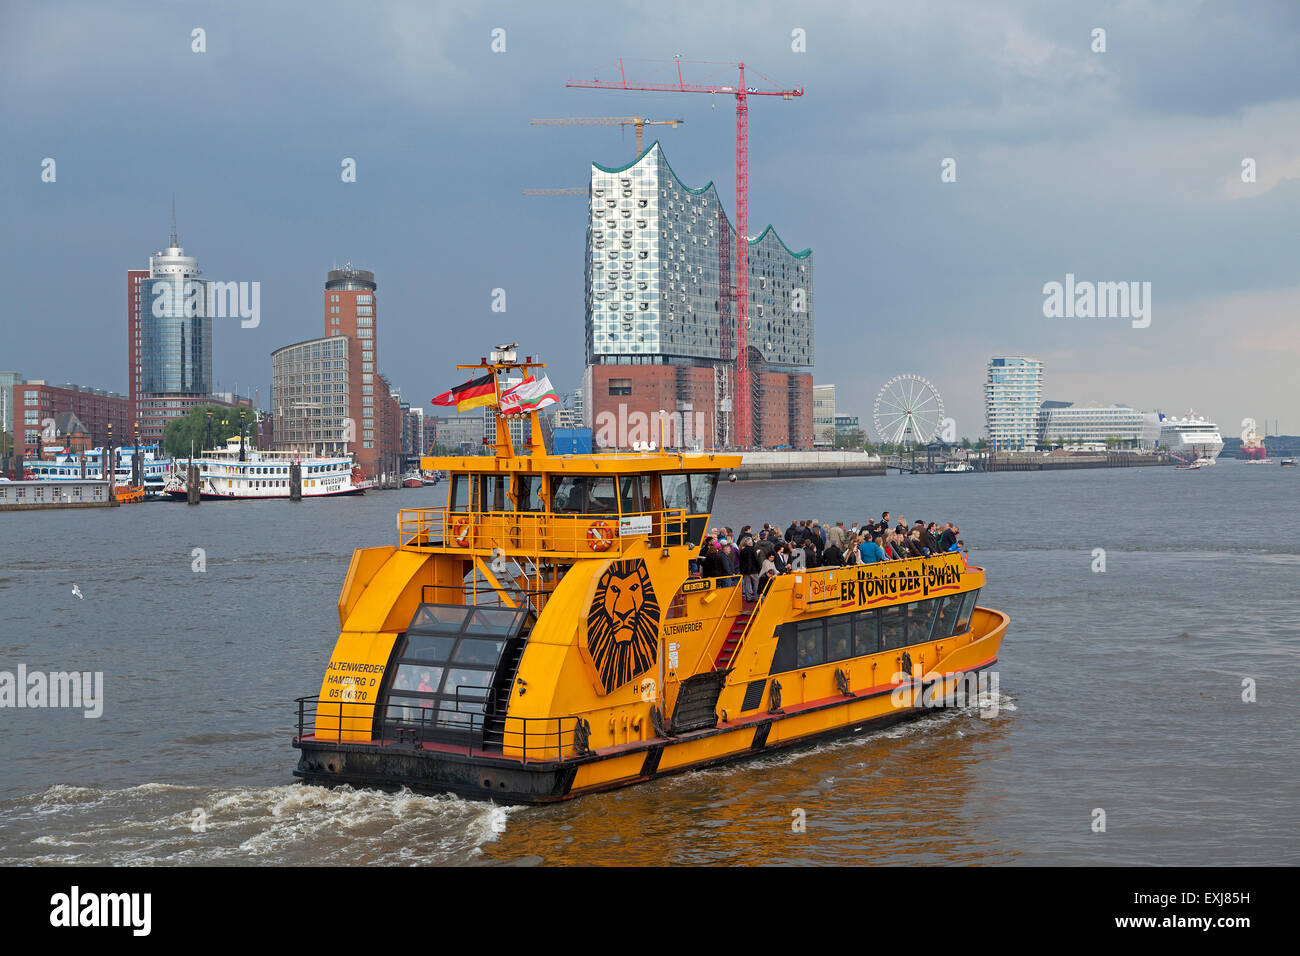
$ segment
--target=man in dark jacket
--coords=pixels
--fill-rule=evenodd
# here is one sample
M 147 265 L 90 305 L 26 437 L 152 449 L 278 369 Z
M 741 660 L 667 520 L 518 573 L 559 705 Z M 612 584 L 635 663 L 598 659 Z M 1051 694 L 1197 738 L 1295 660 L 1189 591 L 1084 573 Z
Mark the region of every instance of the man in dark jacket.
M 727 577 L 731 572 L 726 560 L 718 550 L 716 544 L 709 542 L 706 547 L 706 551 L 703 561 L 703 576 L 708 577 Z
M 821 566 L 827 566 L 838 567 L 843 565 L 844 561 L 844 555 L 842 549 L 833 542 L 825 548 L 822 554 L 821 561 Z
M 953 543 L 955 542 L 957 535 L 953 526 L 950 522 L 945 524 L 945 527 L 939 538 L 939 553 L 945 553 L 950 550 Z
M 751 537 L 746 536 L 741 539 L 741 547 L 739 553 L 739 572 L 742 576 L 743 597 L 747 600 L 756 600 L 758 589 L 758 578 L 761 567 L 761 562 L 756 548 Z

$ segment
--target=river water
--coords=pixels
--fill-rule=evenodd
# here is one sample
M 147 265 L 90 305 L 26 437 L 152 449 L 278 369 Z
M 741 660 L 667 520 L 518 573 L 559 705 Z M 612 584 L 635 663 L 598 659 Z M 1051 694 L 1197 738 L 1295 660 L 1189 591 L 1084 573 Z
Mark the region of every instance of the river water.
M 315 788 L 293 782 L 293 697 L 315 693 L 338 630 L 335 604 L 353 547 L 394 542 L 396 510 L 440 503 L 442 487 L 318 501 L 135 505 L 121 508 L 0 515 L 0 671 L 103 671 L 105 704 L 98 720 L 73 710 L 0 709 L 0 863 L 145 864 L 617 864 L 729 863 L 1300 864 L 1297 727 L 1300 723 L 1300 511 L 1300 470 L 1223 461 L 1198 473 L 1162 468 L 734 483 L 720 488 L 714 521 L 734 525 L 805 518 L 854 520 L 881 513 L 958 523 L 973 561 L 989 570 L 981 602 L 1011 614 L 990 707 L 947 711 L 888 729 L 758 761 L 692 773 L 546 808 L 506 808 L 454 798 Z

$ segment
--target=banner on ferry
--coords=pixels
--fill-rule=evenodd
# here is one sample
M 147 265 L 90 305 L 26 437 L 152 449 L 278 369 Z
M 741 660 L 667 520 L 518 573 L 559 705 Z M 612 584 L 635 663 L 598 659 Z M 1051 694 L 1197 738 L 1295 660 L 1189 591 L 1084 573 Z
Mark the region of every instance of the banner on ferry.
M 963 564 L 960 553 L 952 553 L 910 562 L 891 562 L 838 569 L 832 572 L 808 573 L 804 600 L 799 603 L 808 608 L 838 607 L 843 608 L 868 608 L 895 601 L 952 593 L 960 589 Z
M 539 381 L 530 376 L 518 385 L 501 394 L 500 408 L 503 415 L 530 413 L 553 404 L 558 404 L 558 398 L 548 377 L 544 375 Z

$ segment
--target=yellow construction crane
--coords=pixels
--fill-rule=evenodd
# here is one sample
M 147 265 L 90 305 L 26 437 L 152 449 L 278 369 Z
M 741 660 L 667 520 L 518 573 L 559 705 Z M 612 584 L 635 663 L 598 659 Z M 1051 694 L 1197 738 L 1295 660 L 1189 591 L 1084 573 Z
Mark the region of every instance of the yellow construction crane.
M 684 119 L 655 120 L 642 117 L 587 117 L 543 118 L 530 120 L 530 125 L 539 126 L 581 126 L 618 125 L 624 128 L 630 125 L 635 128 L 635 155 L 639 156 L 642 152 L 643 134 L 643 126 L 665 125 L 675 127 L 680 124 L 684 123 Z M 587 196 L 589 192 L 587 187 L 565 187 L 550 189 L 523 189 L 523 196 Z

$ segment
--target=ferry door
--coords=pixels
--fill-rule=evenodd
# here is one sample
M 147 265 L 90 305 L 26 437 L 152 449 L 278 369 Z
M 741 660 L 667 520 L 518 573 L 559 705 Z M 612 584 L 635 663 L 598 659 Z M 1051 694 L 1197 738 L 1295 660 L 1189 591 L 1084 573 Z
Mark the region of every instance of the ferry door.
M 651 535 L 652 541 L 658 542 L 661 530 L 658 515 L 653 513 L 652 496 L 650 486 L 650 475 L 633 475 L 618 477 L 619 513 L 621 518 L 639 516 L 644 527 L 645 517 L 650 517 L 649 529 L 646 533 Z M 632 532 L 639 535 L 639 531 Z

